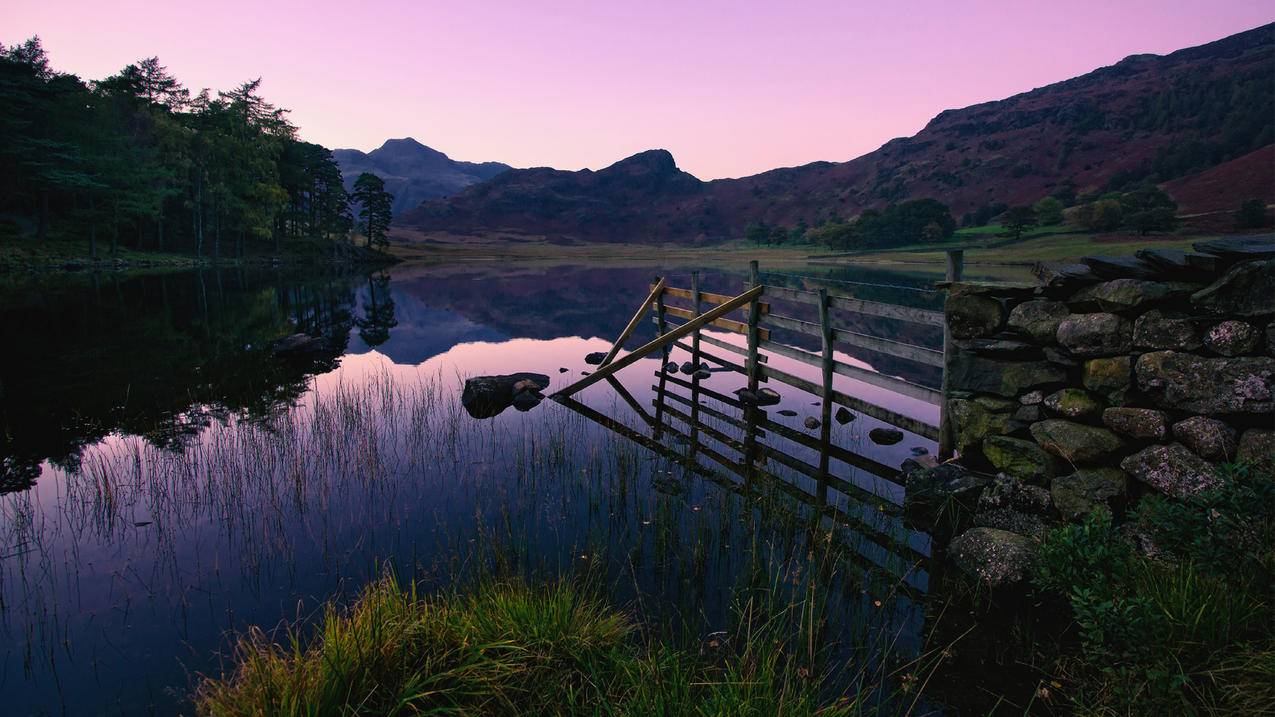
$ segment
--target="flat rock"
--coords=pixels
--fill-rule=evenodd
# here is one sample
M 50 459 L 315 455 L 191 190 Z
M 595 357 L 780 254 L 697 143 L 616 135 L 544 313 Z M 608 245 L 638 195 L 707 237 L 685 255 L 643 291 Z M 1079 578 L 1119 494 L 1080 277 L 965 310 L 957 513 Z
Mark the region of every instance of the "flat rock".
M 1007 324 L 1009 328 L 1027 335 L 1040 342 L 1052 342 L 1056 335 L 1059 324 L 1070 312 L 1066 304 L 1058 301 L 1034 300 L 1019 304 L 1010 312 Z
M 1175 423 L 1172 428 L 1173 436 L 1180 442 L 1200 457 L 1212 461 L 1223 461 L 1235 457 L 1237 445 L 1237 432 L 1223 421 L 1203 416 L 1194 416 Z
M 1072 314 L 1061 322 L 1057 334 L 1057 341 L 1078 357 L 1100 357 L 1128 353 L 1132 347 L 1132 324 L 1128 319 L 1112 313 Z
M 1080 261 L 1091 269 L 1099 278 L 1106 279 L 1130 278 L 1141 279 L 1153 279 L 1156 275 L 1155 270 L 1140 259 L 1132 256 L 1104 256 L 1100 255 L 1083 257 Z
M 1169 428 L 1169 415 L 1160 410 L 1131 407 L 1112 407 L 1104 410 L 1102 414 L 1102 423 L 1117 433 L 1134 439 L 1161 442 L 1167 439 Z
M 1275 259 L 1262 261 L 1254 261 L 1236 265 L 1211 285 L 1192 295 L 1193 305 L 1224 315 L 1237 315 L 1245 317 L 1267 316 L 1275 313 Z
M 1186 296 L 1202 287 L 1194 283 L 1153 281 L 1128 278 L 1119 278 L 1093 285 L 1080 290 L 1068 300 L 1068 305 L 1075 309 L 1086 311 L 1114 312 L 1143 310 L 1157 303 Z
M 1207 331 L 1204 338 L 1204 344 L 1211 352 L 1227 357 L 1234 357 L 1254 353 L 1262 342 L 1262 335 L 1255 326 L 1244 321 L 1228 320 L 1216 324 Z
M 879 445 L 893 445 L 898 443 L 903 440 L 904 435 L 902 431 L 894 428 L 882 428 L 878 427 L 869 431 L 869 439 Z
M 975 527 L 956 537 L 949 545 L 949 552 L 956 566 L 965 573 L 987 587 L 994 588 L 1020 583 L 1026 578 L 1035 555 L 1035 543 L 1025 535 L 990 527 Z
M 1130 386 L 1133 380 L 1133 374 L 1132 370 L 1133 362 L 1131 356 L 1117 356 L 1115 357 L 1097 358 L 1086 361 L 1082 373 L 1082 383 L 1086 389 L 1110 398 L 1122 395 L 1125 390 Z
M 1088 265 L 1077 263 L 1045 262 L 1039 262 L 1032 266 L 1032 274 L 1045 286 L 1056 289 L 1079 286 L 1100 281 L 1098 276 Z
M 515 403 L 520 396 L 528 395 L 535 401 L 532 405 L 529 398 L 521 398 L 521 405 L 526 407 L 518 410 L 528 410 L 538 404 L 541 398 L 538 393 L 549 386 L 550 380 L 547 375 L 523 372 L 506 375 L 478 376 L 470 378 L 465 381 L 461 396 L 461 403 L 471 417 L 482 419 L 493 417 Z
M 1102 401 L 1086 390 L 1075 388 L 1065 388 L 1051 394 L 1045 398 L 1043 404 L 1046 409 L 1055 415 L 1074 420 L 1095 420 L 1101 415 L 1103 408 Z
M 1169 350 L 1141 354 L 1135 365 L 1138 387 L 1161 407 L 1208 415 L 1235 413 L 1250 413 L 1267 414 L 1275 412 L 1275 357 L 1205 358 Z
M 1109 430 L 1060 419 L 1049 419 L 1030 426 L 1030 432 L 1036 443 L 1049 452 L 1074 465 L 1083 465 L 1099 463 L 1112 457 L 1123 449 L 1124 442 Z
M 1033 388 L 1066 382 L 1067 372 L 1065 368 L 1047 361 L 1000 361 L 966 352 L 957 352 L 949 366 L 948 385 L 957 390 L 996 394 L 1007 397 L 1016 397 Z
M 1120 466 L 1133 477 L 1167 495 L 1181 500 L 1218 486 L 1221 482 L 1212 466 L 1179 443 L 1151 446 L 1124 459 Z
M 973 522 L 976 527 L 991 528 L 1005 531 L 1039 540 L 1048 532 L 1049 526 L 1041 516 L 1008 508 L 1000 508 L 992 510 L 979 512 L 974 517 Z
M 592 352 L 587 354 L 584 359 L 585 363 L 589 365 L 600 365 L 606 356 L 606 352 Z
M 1247 261 L 1255 259 L 1265 259 L 1275 257 L 1275 243 L 1270 236 L 1232 236 L 1198 242 L 1192 245 L 1195 251 L 1234 261 Z
M 1113 467 L 1098 467 L 1100 468 L 1081 469 L 1071 474 L 1054 479 L 1050 487 L 1053 505 L 1062 516 L 1069 520 L 1077 520 L 1089 514 L 1095 507 L 1102 505 L 1110 509 L 1119 505 L 1127 494 L 1128 478 L 1124 471 Z
M 1005 436 L 988 436 L 981 445 L 985 456 L 998 471 L 1024 483 L 1046 484 L 1054 474 L 1052 459 L 1040 446 L 1031 441 Z
M 1203 346 L 1195 319 L 1167 314 L 1158 309 L 1154 309 L 1135 319 L 1133 331 L 1133 343 L 1135 347 L 1143 349 L 1193 351 Z

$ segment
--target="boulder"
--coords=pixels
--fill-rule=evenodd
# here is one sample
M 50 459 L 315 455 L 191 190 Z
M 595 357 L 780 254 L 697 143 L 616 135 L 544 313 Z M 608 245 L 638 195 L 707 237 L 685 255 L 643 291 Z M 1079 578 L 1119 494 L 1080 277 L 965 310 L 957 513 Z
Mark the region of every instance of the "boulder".
M 1238 315 L 1246 317 L 1268 316 L 1275 313 L 1275 258 L 1262 261 L 1252 261 L 1236 265 L 1211 285 L 1192 295 L 1193 305 L 1224 315 Z
M 1107 397 L 1114 402 L 1120 402 L 1132 381 L 1132 359 L 1128 356 L 1117 356 L 1113 357 L 1091 359 L 1085 362 L 1082 372 L 1082 383 L 1085 388 Z
M 1071 313 L 1063 302 L 1043 300 L 1033 300 L 1017 305 L 1010 313 L 1008 320 L 1008 327 L 1031 337 L 1039 342 L 1054 342 L 1059 323 Z
M 869 439 L 879 445 L 893 445 L 898 443 L 903 440 L 904 435 L 902 431 L 894 428 L 882 428 L 878 427 L 869 431 Z
M 1043 402 L 1045 394 L 1040 390 L 1034 390 L 1020 396 L 1019 400 L 1022 405 L 1027 406 L 1039 404 Z
M 508 375 L 480 376 L 470 378 L 465 381 L 461 396 L 461 404 L 472 417 L 482 419 L 493 417 L 515 403 L 516 399 L 528 393 L 536 400 L 532 404 L 528 398 L 520 399 L 520 410 L 528 410 L 538 404 L 540 400 L 539 392 L 549 386 L 550 380 L 547 375 L 532 373 L 517 373 Z
M 1202 491 L 1218 486 L 1221 482 L 1212 466 L 1179 443 L 1151 446 L 1124 459 L 1120 466 L 1133 477 L 1167 495 L 1180 499 L 1185 499 Z
M 1009 509 L 1035 515 L 1045 516 L 1050 514 L 1052 507 L 1052 499 L 1047 488 L 1023 483 L 1007 475 L 1001 474 L 995 477 L 990 485 L 986 487 L 980 495 L 977 506 L 979 511 L 989 511 L 999 509 Z
M 1103 423 L 1117 433 L 1139 440 L 1163 442 L 1168 437 L 1169 417 L 1167 413 L 1158 410 L 1129 407 L 1112 407 L 1104 410 L 1102 416 Z
M 1064 383 L 1068 375 L 1065 368 L 1046 361 L 1000 361 L 978 356 L 970 352 L 956 352 L 948 369 L 948 385 L 958 390 L 996 394 L 1007 397 L 1016 397 L 1028 390 L 1037 387 Z
M 1236 456 L 1237 462 L 1256 467 L 1261 470 L 1275 471 L 1275 430 L 1254 428 L 1243 432 L 1239 439 Z
M 1129 352 L 1132 347 L 1132 326 L 1129 320 L 1112 313 L 1072 314 L 1061 322 L 1056 335 L 1057 341 L 1078 357 L 1093 357 L 1112 356 Z
M 997 413 L 988 410 L 974 400 L 966 399 L 950 399 L 948 403 L 948 415 L 954 438 L 954 447 L 959 453 L 966 454 L 977 448 L 985 438 L 991 435 L 999 435 L 1009 432 L 1009 414 Z
M 1109 509 L 1120 506 L 1128 490 L 1128 477 L 1122 470 L 1112 467 L 1098 467 L 1100 468 L 1081 469 L 1071 474 L 1053 479 L 1050 488 L 1053 506 L 1067 520 L 1077 520 L 1087 515 L 1096 507 L 1100 505 L 1105 506 Z
M 949 292 L 944 308 L 948 327 L 952 337 L 956 339 L 974 339 L 992 335 L 999 331 L 1005 320 L 1005 310 L 1001 303 L 995 299 L 975 294 Z
M 1013 420 L 1029 424 L 1044 420 L 1045 417 L 1044 410 L 1040 404 L 1022 405 L 1013 413 Z
M 1070 298 L 1068 304 L 1073 308 L 1088 311 L 1107 311 L 1112 312 L 1141 310 L 1159 302 L 1186 296 L 1201 287 L 1200 285 L 1180 282 L 1164 282 L 1125 278 L 1118 278 L 1084 288 Z
M 1033 424 L 1030 428 L 1031 435 L 1039 445 L 1047 451 L 1074 465 L 1082 465 L 1099 463 L 1109 459 L 1124 448 L 1124 443 L 1113 433 L 1107 429 L 1090 426 L 1060 419 L 1049 419 Z
M 986 511 L 981 511 L 974 516 L 973 522 L 976 527 L 990 528 L 997 529 L 1029 537 L 1038 540 L 1048 532 L 1049 526 L 1041 516 L 1008 508 L 999 508 Z
M 1172 428 L 1173 437 L 1202 458 L 1212 461 L 1223 461 L 1235 457 L 1237 445 L 1237 435 L 1235 430 L 1222 421 L 1204 416 L 1194 416 L 1175 423 Z
M 607 355 L 605 352 L 592 352 L 587 354 L 584 359 L 586 364 L 591 365 L 600 365 Z
M 1101 400 L 1084 390 L 1075 388 L 1065 388 L 1051 394 L 1045 398 L 1043 404 L 1046 409 L 1055 415 L 1075 420 L 1097 420 L 1102 413 L 1103 407 Z
M 1235 320 L 1228 320 L 1216 324 L 1207 331 L 1204 338 L 1204 344 L 1211 352 L 1227 357 L 1234 357 L 1254 353 L 1258 348 L 1262 339 L 1261 334 L 1256 327 L 1246 322 Z
M 1141 354 L 1135 365 L 1138 387 L 1161 407 L 1208 415 L 1235 413 L 1251 413 L 1266 414 L 1275 412 L 1275 357 L 1205 358 L 1169 350 Z
M 1151 310 L 1134 321 L 1133 336 L 1134 346 L 1141 349 L 1193 351 L 1202 346 L 1196 321 L 1190 318 L 1171 315 L 1158 310 Z
M 535 391 L 529 390 L 516 393 L 511 401 L 511 405 L 517 410 L 521 412 L 527 412 L 538 405 L 544 397 Z
M 1053 462 L 1050 456 L 1034 442 L 1005 436 L 989 436 L 982 444 L 983 453 L 995 468 L 1000 472 L 1024 483 L 1045 484 L 1054 476 Z
M 925 462 L 934 460 L 932 456 L 927 456 L 922 459 L 909 459 L 905 466 L 915 461 L 919 467 L 904 473 L 904 514 L 921 525 L 941 527 L 951 525 L 951 521 L 943 521 L 941 526 L 938 518 L 946 516 L 959 519 L 963 515 L 971 515 L 975 512 L 980 494 L 991 482 L 989 478 L 972 473 L 961 465 L 954 463 L 946 463 L 923 467 Z
M 963 572 L 987 587 L 994 588 L 1016 584 L 1024 580 L 1034 559 L 1035 543 L 1028 537 L 1005 530 L 987 527 L 975 527 L 956 537 L 949 545 L 949 552 L 955 565 Z

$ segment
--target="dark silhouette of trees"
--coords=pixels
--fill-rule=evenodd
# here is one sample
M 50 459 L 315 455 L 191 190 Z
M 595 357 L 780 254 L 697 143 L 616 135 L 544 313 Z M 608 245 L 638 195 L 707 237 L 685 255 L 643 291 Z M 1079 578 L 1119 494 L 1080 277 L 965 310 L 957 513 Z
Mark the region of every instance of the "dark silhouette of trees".
M 1270 216 L 1267 211 L 1265 202 L 1260 199 L 1252 198 L 1242 202 L 1235 215 L 1236 222 L 1240 228 L 1249 229 L 1267 227 L 1270 223 Z
M 1021 239 L 1023 232 L 1037 224 L 1037 218 L 1035 210 L 1031 206 L 1022 205 L 1012 207 L 1005 212 L 1001 221 L 1002 225 L 1011 235 L 1016 240 Z
M 361 226 L 369 247 L 388 246 L 387 232 L 390 225 L 392 213 L 392 195 L 385 190 L 383 180 L 377 176 L 366 172 L 360 174 L 354 183 L 352 197 L 354 201 L 360 206 L 358 214 L 361 220 Z

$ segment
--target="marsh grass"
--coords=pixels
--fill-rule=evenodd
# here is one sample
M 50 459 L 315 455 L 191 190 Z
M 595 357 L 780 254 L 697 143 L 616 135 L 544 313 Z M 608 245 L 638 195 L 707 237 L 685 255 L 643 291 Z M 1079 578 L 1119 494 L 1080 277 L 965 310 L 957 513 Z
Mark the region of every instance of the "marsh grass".
M 814 636 L 819 608 L 809 600 L 780 605 L 756 595 L 734 605 L 732 630 L 712 633 L 693 646 L 651 637 L 624 611 L 615 609 L 594 589 L 564 579 L 535 587 L 519 580 L 483 581 L 468 591 L 426 597 L 390 576 L 369 585 L 347 610 L 330 605 L 315 636 L 307 640 L 290 627 L 279 640 L 256 629 L 240 638 L 232 670 L 222 677 L 203 679 L 194 698 L 200 714 L 221 717 L 244 715 L 392 715 L 396 714 L 529 715 L 839 715 L 911 713 L 917 698 L 884 693 L 863 679 L 833 680 L 836 672 L 822 666 L 822 649 Z

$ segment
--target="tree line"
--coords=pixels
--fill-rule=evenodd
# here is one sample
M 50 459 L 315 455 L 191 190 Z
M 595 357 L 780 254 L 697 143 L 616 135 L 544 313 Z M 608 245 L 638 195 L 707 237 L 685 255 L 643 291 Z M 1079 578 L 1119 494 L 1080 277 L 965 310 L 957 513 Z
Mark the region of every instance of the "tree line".
M 369 246 L 385 246 L 391 197 L 373 174 L 358 178 L 353 196 L 345 189 L 339 168 L 329 149 L 300 139 L 285 110 L 266 101 L 260 94 L 261 79 L 245 82 L 229 91 L 191 93 L 154 57 L 144 59 L 103 80 L 89 81 L 53 69 L 38 37 L 11 47 L 0 46 L 0 219 L 10 233 L 20 233 L 23 223 L 40 243 L 52 236 L 83 238 L 93 258 L 107 241 L 113 254 L 120 245 L 148 251 L 181 251 L 216 260 L 256 253 L 283 254 L 285 241 L 291 250 L 323 248 L 340 257 L 353 243 L 355 230 L 363 232 Z
M 881 210 L 865 209 L 857 218 L 847 220 L 833 215 L 816 227 L 808 227 L 804 220 L 799 220 L 795 227 L 770 226 L 763 222 L 750 223 L 745 230 L 745 239 L 758 244 L 813 243 L 840 250 L 867 248 L 888 248 L 911 244 L 937 242 L 952 237 L 957 225 L 946 205 L 934 199 L 919 199 L 890 204 Z

